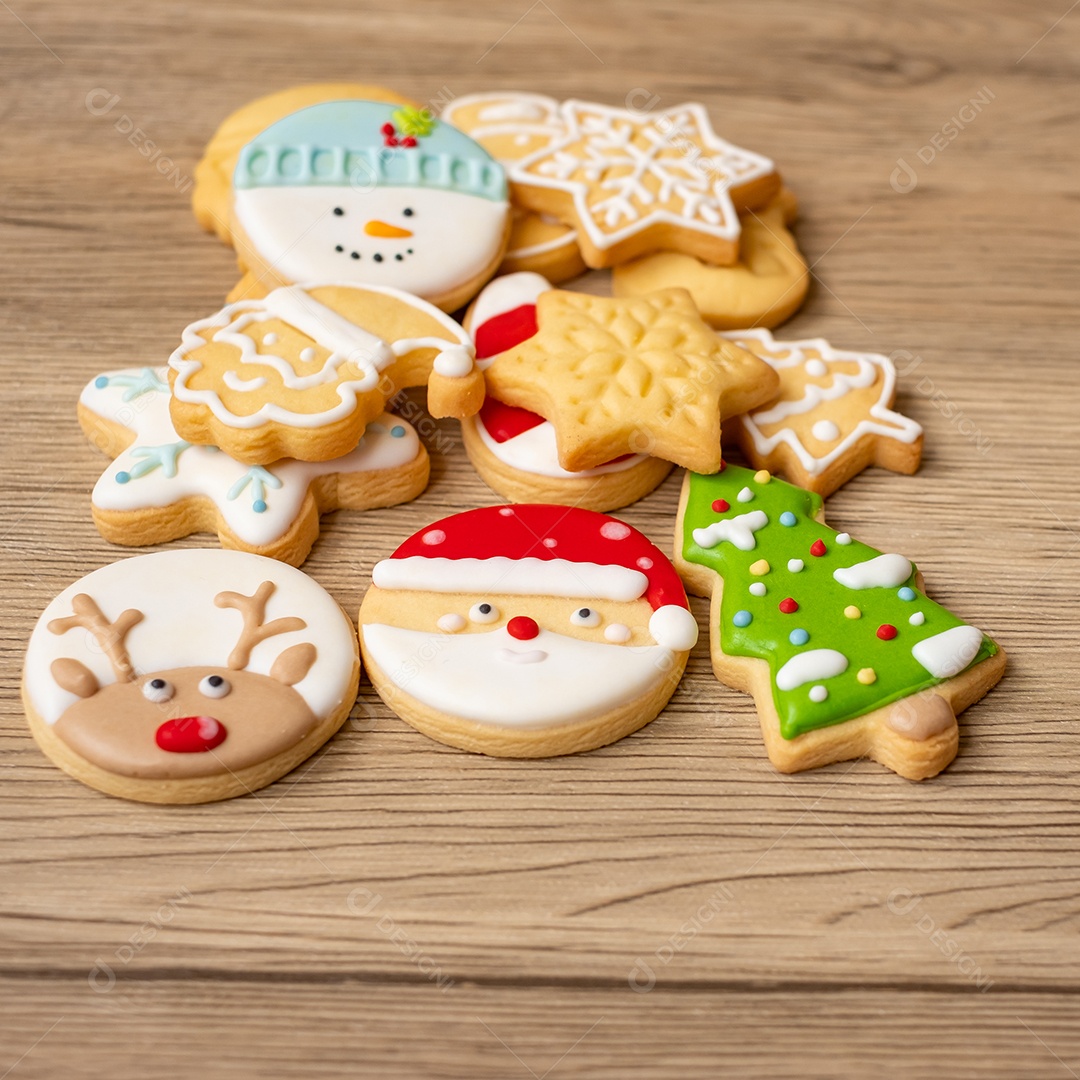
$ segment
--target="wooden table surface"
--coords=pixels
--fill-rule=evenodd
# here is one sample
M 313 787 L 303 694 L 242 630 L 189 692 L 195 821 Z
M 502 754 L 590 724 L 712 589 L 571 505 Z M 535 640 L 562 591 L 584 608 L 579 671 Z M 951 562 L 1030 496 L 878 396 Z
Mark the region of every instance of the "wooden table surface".
M 282 1076 L 495 1077 L 753 1076 L 1076 1077 L 1080 1074 L 1080 804 L 1078 718 L 1077 268 L 1080 263 L 1076 86 L 1080 17 L 1064 0 L 967 2 L 571 3 L 277 3 L 95 4 L 0 2 L 3 421 L 0 437 L 3 694 L 0 722 L 0 1077 Z M 815 271 L 810 301 L 784 332 L 894 354 L 905 374 L 899 406 L 926 426 L 925 464 L 914 478 L 868 471 L 830 499 L 830 523 L 919 562 L 934 596 L 999 639 L 1011 657 L 1004 682 L 962 718 L 959 759 L 938 779 L 913 785 L 866 761 L 783 778 L 766 762 L 750 700 L 713 680 L 704 638 L 670 707 L 642 732 L 594 754 L 540 762 L 491 761 L 434 744 L 391 715 L 366 684 L 347 727 L 312 761 L 258 795 L 202 808 L 155 808 L 108 799 L 66 778 L 36 750 L 17 695 L 25 639 L 46 601 L 78 576 L 130 552 L 105 544 L 92 525 L 87 496 L 104 463 L 83 439 L 73 410 L 80 387 L 102 368 L 164 361 L 187 321 L 213 312 L 236 277 L 231 253 L 194 224 L 186 181 L 216 124 L 242 102 L 290 84 L 333 79 L 380 82 L 419 99 L 511 87 L 620 104 L 639 88 L 662 104 L 703 100 L 723 135 L 775 158 L 803 205 L 797 236 Z M 433 452 L 432 485 L 411 506 L 330 517 L 306 569 L 355 613 L 375 562 L 423 522 L 494 499 L 472 473 L 450 422 L 451 453 Z M 678 474 L 622 516 L 666 546 L 678 492 Z M 147 158 L 147 139 L 174 163 L 163 176 Z

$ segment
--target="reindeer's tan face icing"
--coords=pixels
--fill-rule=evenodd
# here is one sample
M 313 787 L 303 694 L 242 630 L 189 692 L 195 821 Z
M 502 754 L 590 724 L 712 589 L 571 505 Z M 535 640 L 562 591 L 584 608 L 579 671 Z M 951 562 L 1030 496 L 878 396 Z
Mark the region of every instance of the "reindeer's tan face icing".
M 299 743 L 318 723 L 302 696 L 275 677 L 225 668 L 201 667 L 166 670 L 139 677 L 136 682 L 116 682 L 73 704 L 54 726 L 55 733 L 82 757 L 112 773 L 131 777 L 169 779 L 210 776 L 237 771 L 270 759 Z

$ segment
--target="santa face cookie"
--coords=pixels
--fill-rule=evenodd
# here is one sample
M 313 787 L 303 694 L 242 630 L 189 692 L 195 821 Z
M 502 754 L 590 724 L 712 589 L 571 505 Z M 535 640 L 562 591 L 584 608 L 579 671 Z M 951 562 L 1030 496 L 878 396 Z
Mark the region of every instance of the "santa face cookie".
M 558 101 L 540 94 L 506 91 L 466 95 L 455 99 L 443 109 L 441 118 L 471 136 L 507 168 L 522 159 L 547 148 L 566 133 Z M 550 282 L 558 283 L 582 273 L 587 269 L 578 247 L 576 231 L 552 216 L 514 207 L 509 244 L 499 273 L 531 272 L 544 275 Z
M 539 757 L 583 751 L 613 742 L 652 720 L 666 704 L 681 676 L 698 632 L 679 579 L 667 558 L 639 532 L 617 520 L 589 511 L 547 504 L 476 509 L 439 521 L 411 537 L 388 559 L 377 564 L 360 612 L 360 642 L 371 681 L 389 707 L 424 734 L 459 748 L 498 756 Z
M 647 113 L 570 100 L 560 107 L 567 134 L 552 145 L 512 165 L 510 173 L 515 203 L 532 210 L 549 213 L 578 230 L 578 243 L 587 266 L 598 268 L 612 266 L 657 250 L 679 251 L 713 264 L 730 265 L 738 259 L 740 234 L 739 211 L 764 206 L 779 190 L 780 181 L 772 161 L 718 138 L 703 107 L 693 103 Z
M 711 647 L 714 670 L 720 681 L 754 695 L 768 755 L 778 770 L 793 772 L 851 758 L 871 757 L 910 780 L 934 776 L 954 758 L 959 741 L 955 715 L 979 699 L 1002 677 L 1006 656 L 994 642 L 925 596 L 917 569 L 901 554 L 884 554 L 824 525 L 820 497 L 760 472 L 729 465 L 713 476 L 688 474 L 683 490 L 676 533 L 676 564 L 690 590 L 711 597 Z
M 591 469 L 571 473 L 560 465 L 554 425 L 535 412 L 505 404 L 489 394 L 477 415 L 462 422 L 463 442 L 471 461 L 487 485 L 510 501 L 562 503 L 596 511 L 613 510 L 642 498 L 660 484 L 671 469 L 671 463 L 645 454 L 626 454 Z M 536 333 L 536 300 L 552 286 L 539 274 L 522 272 L 499 277 L 483 288 L 464 320 L 476 344 L 478 369 L 485 370 L 497 356 Z
M 345 508 L 358 510 L 395 505 L 418 496 L 426 486 L 429 470 L 428 455 L 412 426 L 387 413 L 367 425 L 357 447 L 344 457 L 325 462 L 304 462 L 285 458 L 268 465 L 243 465 L 215 446 L 197 446 L 179 438 L 170 419 L 166 369 L 134 368 L 100 374 L 83 389 L 78 408 L 79 422 L 93 443 L 115 459 L 95 485 L 91 500 L 94 521 L 104 538 L 113 543 L 136 547 L 165 542 L 198 532 L 217 532 L 222 545 L 301 565 L 319 534 L 319 514 Z
M 769 363 L 780 378 L 780 392 L 775 400 L 740 417 L 726 428 L 754 468 L 780 471 L 800 486 L 825 497 L 872 464 L 903 474 L 913 474 L 919 466 L 923 442 L 922 426 L 892 409 L 896 396 L 896 373 L 892 361 L 885 355 L 838 350 L 823 339 L 776 341 L 766 329 L 733 331 L 725 336 Z
M 427 384 L 429 410 L 435 417 L 472 415 L 483 401 L 483 377 L 474 369 L 472 341 L 459 325 L 430 304 L 395 289 L 335 284 L 279 287 L 261 299 L 236 302 L 184 329 L 181 346 L 170 356 L 171 416 L 177 432 L 185 441 L 218 446 L 238 461 L 263 465 L 285 456 L 307 461 L 328 461 L 353 451 L 367 424 L 382 414 L 386 401 L 402 388 Z
M 68 587 L 47 606 L 31 636 L 24 669 L 23 698 L 32 733 L 46 755 L 63 770 L 99 791 L 137 801 L 176 804 L 215 801 L 257 790 L 283 775 L 313 753 L 341 726 L 355 699 L 360 668 L 352 625 L 335 601 L 313 579 L 280 562 L 241 552 L 196 549 L 145 555 L 100 568 Z
M 482 147 L 459 130 L 432 117 L 427 110 L 368 101 L 335 101 L 314 105 L 291 114 L 264 129 L 240 151 L 233 177 L 232 231 L 240 262 L 264 287 L 309 281 L 333 281 L 390 287 L 414 294 L 448 311 L 464 304 L 497 269 L 505 250 L 509 226 L 509 207 L 504 169 Z

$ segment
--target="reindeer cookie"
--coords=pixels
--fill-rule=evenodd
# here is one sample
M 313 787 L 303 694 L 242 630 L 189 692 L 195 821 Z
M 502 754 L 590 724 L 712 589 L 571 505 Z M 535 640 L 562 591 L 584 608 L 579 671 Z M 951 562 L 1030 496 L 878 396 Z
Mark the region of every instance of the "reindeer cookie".
M 679 578 L 667 557 L 637 530 L 607 515 L 564 506 L 520 505 L 475 509 L 441 520 L 414 535 L 375 567 L 359 615 L 361 644 L 369 678 L 387 705 L 422 733 L 461 749 L 506 757 L 543 757 L 584 751 L 616 741 L 652 720 L 664 707 L 679 682 L 698 631 Z
M 215 801 L 258 790 L 288 772 L 322 746 L 341 726 L 355 701 L 360 665 L 352 625 L 336 602 L 311 577 L 277 561 L 242 552 L 193 549 L 145 555 L 104 566 L 68 587 L 48 605 L 33 631 L 26 656 L 22 693 L 31 731 L 45 755 L 70 775 L 105 793 L 142 802 L 181 804 Z
M 184 329 L 181 344 L 170 357 L 171 417 L 180 439 L 193 443 L 215 445 L 245 464 L 267 464 L 285 456 L 307 461 L 329 461 L 355 449 L 367 423 L 379 417 L 389 399 L 402 388 L 427 384 L 429 410 L 435 417 L 473 415 L 482 404 L 485 382 L 474 366 L 472 341 L 458 324 L 428 303 L 399 290 L 382 287 L 327 284 L 280 287 L 261 299 L 236 302 Z
M 675 537 L 676 565 L 690 591 L 711 597 L 711 649 L 714 671 L 721 682 L 753 694 L 769 759 L 782 772 L 794 772 L 838 761 L 868 756 L 909 779 L 932 777 L 952 761 L 959 745 L 956 715 L 981 698 L 1002 677 L 1005 653 L 980 631 L 927 598 L 915 567 L 900 554 L 882 553 L 824 525 L 821 497 L 760 472 L 729 465 L 714 475 L 688 474 L 684 483 Z

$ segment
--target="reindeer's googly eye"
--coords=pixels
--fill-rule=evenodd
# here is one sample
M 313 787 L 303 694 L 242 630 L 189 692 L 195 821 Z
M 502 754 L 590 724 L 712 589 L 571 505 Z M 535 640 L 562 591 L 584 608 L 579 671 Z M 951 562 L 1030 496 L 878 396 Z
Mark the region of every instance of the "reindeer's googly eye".
M 219 675 L 210 675 L 203 678 L 200 682 L 198 686 L 200 693 L 209 698 L 222 698 L 228 694 L 231 689 L 231 685 L 228 680 Z
M 601 619 L 600 613 L 593 609 L 586 607 L 575 610 L 570 617 L 571 624 L 577 626 L 590 628 L 594 628 L 600 625 Z
M 500 618 L 500 614 L 497 608 L 491 604 L 486 602 L 482 602 L 472 606 L 469 612 L 469 616 L 470 620 L 476 623 L 485 624 L 492 623 L 496 621 Z
M 163 678 L 153 678 L 144 683 L 142 691 L 146 699 L 157 704 L 166 702 L 172 698 L 175 692 L 173 685 Z

